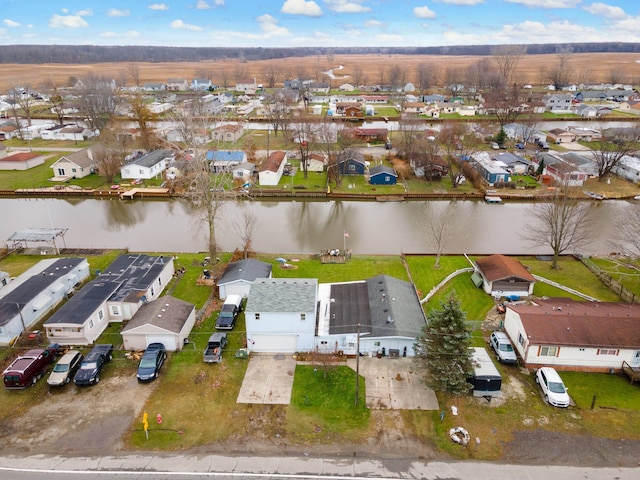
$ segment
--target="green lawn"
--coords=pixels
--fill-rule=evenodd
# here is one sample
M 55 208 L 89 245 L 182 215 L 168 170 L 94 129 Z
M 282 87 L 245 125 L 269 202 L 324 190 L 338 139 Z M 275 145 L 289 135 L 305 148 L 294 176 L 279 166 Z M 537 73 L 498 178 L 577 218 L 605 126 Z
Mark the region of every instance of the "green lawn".
M 592 257 L 586 261 L 593 263 L 606 274 L 610 276 L 628 290 L 636 294 L 637 297 L 640 298 L 640 259 L 633 259 L 624 257 L 620 258 Z

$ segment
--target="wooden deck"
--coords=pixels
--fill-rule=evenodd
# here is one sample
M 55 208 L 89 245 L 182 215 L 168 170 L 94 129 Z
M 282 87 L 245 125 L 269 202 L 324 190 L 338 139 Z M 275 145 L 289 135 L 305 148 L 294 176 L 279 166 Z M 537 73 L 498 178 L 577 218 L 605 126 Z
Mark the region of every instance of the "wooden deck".
M 636 381 L 640 381 L 640 367 L 633 367 L 631 366 L 625 361 L 622 366 L 623 373 L 628 376 L 632 384 Z
M 320 259 L 321 263 L 326 264 L 332 264 L 330 263 L 338 264 L 342 264 L 346 263 L 347 258 L 347 254 L 344 250 L 336 249 L 331 250 L 322 250 L 320 254 Z
M 169 189 L 165 188 L 134 188 L 120 193 L 120 199 L 133 199 L 134 197 L 138 197 L 142 198 L 147 197 L 169 197 Z

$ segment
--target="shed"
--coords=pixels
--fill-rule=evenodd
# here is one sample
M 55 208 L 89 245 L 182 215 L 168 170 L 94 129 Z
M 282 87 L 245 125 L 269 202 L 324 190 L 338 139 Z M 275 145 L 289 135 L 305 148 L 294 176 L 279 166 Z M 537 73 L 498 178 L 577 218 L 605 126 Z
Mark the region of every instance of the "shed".
M 167 350 L 172 351 L 181 350 L 195 323 L 195 305 L 168 295 L 144 304 L 122 330 L 122 334 L 125 350 L 145 350 L 149 344 L 158 342 L 163 344 Z
M 228 264 L 217 283 L 219 290 L 219 297 L 223 299 L 230 295 L 235 294 L 247 298 L 251 285 L 258 278 L 272 278 L 272 265 L 268 263 L 253 259 L 244 259 L 239 261 Z
M 378 165 L 370 168 L 370 172 L 369 183 L 372 185 L 395 185 L 397 182 L 397 175 L 394 169 L 388 166 L 384 165 Z
M 473 387 L 472 393 L 474 397 L 501 397 L 501 387 L 502 379 L 496 367 L 485 348 L 479 347 L 474 347 L 472 354 L 472 363 L 474 370 L 474 375 L 467 380 Z

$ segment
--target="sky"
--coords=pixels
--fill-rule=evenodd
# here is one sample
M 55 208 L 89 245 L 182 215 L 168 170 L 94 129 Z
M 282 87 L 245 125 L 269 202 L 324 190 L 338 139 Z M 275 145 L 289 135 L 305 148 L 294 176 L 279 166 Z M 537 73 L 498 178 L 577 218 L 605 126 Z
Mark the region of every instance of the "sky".
M 640 42 L 640 0 L 611 0 L 602 2 L 589 0 L 182 0 L 149 1 L 143 0 L 0 0 L 0 45 L 20 44 L 101 45 L 140 45 L 198 47 L 402 47 L 489 44 L 512 44 L 595 42 Z

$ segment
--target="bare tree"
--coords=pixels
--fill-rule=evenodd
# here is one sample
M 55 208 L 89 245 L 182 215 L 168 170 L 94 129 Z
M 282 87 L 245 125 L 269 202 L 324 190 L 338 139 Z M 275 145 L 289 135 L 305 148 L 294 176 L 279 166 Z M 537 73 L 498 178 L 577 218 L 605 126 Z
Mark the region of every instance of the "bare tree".
M 598 182 L 603 182 L 619 164 L 623 157 L 630 155 L 637 150 L 638 140 L 640 137 L 640 127 L 624 129 L 608 129 L 603 132 L 600 140 L 596 142 L 595 147 L 591 150 L 597 169 Z
M 571 49 L 563 49 L 556 52 L 557 63 L 547 70 L 546 71 L 546 79 L 554 86 L 555 90 L 560 90 L 565 86 L 569 84 L 573 73 L 570 67 L 571 53 Z
M 485 98 L 485 108 L 492 108 L 495 116 L 501 128 L 506 124 L 515 122 L 522 110 L 521 106 L 522 102 L 520 91 L 515 83 L 508 88 L 504 88 L 489 91 L 484 94 Z
M 127 97 L 127 100 L 131 107 L 133 115 L 139 126 L 141 137 L 141 146 L 149 151 L 156 142 L 151 129 L 151 123 L 156 116 L 150 112 L 145 101 L 145 96 L 138 94 L 133 94 Z
M 357 88 L 361 87 L 360 86 L 365 84 L 367 80 L 363 70 L 361 67 L 357 66 L 353 68 L 351 76 L 353 85 Z
M 90 75 L 81 80 L 82 84 L 79 89 L 79 97 L 78 108 L 91 129 L 102 129 L 109 122 L 115 111 L 118 101 L 118 95 L 111 82 L 105 78 Z
M 32 110 L 35 102 L 34 93 L 28 83 L 24 83 L 17 81 L 12 81 L 12 88 L 8 95 L 9 102 L 16 107 L 14 117 L 18 118 L 18 114 L 17 110 L 19 109 L 21 117 L 25 119 L 27 126 L 31 126 L 32 122 Z
M 450 67 L 445 70 L 445 80 L 446 89 L 450 92 L 452 96 L 456 96 L 460 94 L 464 87 L 462 83 L 464 78 L 464 74 L 462 70 L 458 68 L 454 68 Z
M 443 125 L 437 138 L 437 142 L 448 165 L 448 173 L 453 188 L 457 188 L 464 177 L 462 170 L 462 159 L 468 159 L 478 148 L 480 141 L 471 130 L 467 123 L 455 122 L 449 122 Z
M 291 104 L 288 97 L 284 92 L 280 91 L 266 96 L 263 102 L 263 107 L 264 115 L 268 122 L 273 127 L 274 135 L 276 135 L 281 130 L 285 134 L 287 132 L 290 120 Z
M 618 217 L 611 242 L 612 246 L 618 251 L 626 255 L 636 258 L 640 258 L 640 209 L 633 206 L 628 206 L 624 212 Z
M 420 63 L 417 68 L 416 80 L 418 89 L 421 94 L 433 87 L 437 85 L 440 79 L 441 74 L 441 70 L 439 66 L 434 64 L 424 63 Z
M 552 269 L 557 269 L 560 255 L 568 251 L 577 251 L 588 243 L 590 236 L 590 202 L 579 202 L 576 196 L 576 192 L 565 186 L 560 186 L 555 192 L 552 198 L 548 201 L 535 205 L 532 214 L 534 221 L 524 232 L 525 237 L 534 245 L 548 247 L 553 251 Z
M 234 228 L 242 243 L 243 257 L 247 259 L 251 251 L 252 242 L 256 231 L 258 227 L 258 217 L 255 213 L 249 212 L 244 212 L 243 216 L 240 222 L 234 224 Z
M 308 176 L 308 172 L 310 149 L 312 142 L 315 138 L 316 129 L 316 125 L 308 115 L 297 118 L 291 129 L 291 141 L 295 144 L 300 156 L 300 167 L 302 168 L 305 180 Z
M 387 67 L 387 77 L 393 91 L 395 91 L 403 87 L 405 82 L 406 74 L 406 70 L 403 66 L 396 64 Z
M 280 75 L 280 69 L 273 63 L 269 63 L 262 69 L 262 74 L 264 81 L 268 88 L 274 88 L 279 81 L 281 80 Z
M 128 77 L 133 83 L 136 87 L 140 86 L 140 71 L 139 64 L 135 63 L 132 63 L 127 66 L 127 75 Z
M 497 46 L 492 49 L 492 58 L 495 65 L 502 78 L 503 84 L 509 85 L 515 81 L 515 72 L 520 61 L 527 51 L 527 47 L 524 45 L 515 45 L 501 45 Z
M 120 172 L 121 166 L 125 164 L 126 158 L 130 151 L 131 146 L 125 137 L 119 137 L 116 129 L 107 127 L 102 130 L 95 145 L 90 148 L 99 174 L 106 177 L 106 182 L 111 184 Z
M 423 152 L 425 148 L 424 123 L 418 119 L 400 119 L 398 126 L 398 132 L 399 140 L 397 148 L 397 152 L 399 156 L 409 161 L 414 160 L 419 152 Z
M 452 224 L 451 219 L 454 215 L 452 202 L 439 202 L 425 201 L 424 221 L 426 225 L 427 235 L 434 244 L 436 251 L 436 255 L 435 268 L 440 268 L 440 259 L 444 251 L 444 249 L 451 237 L 452 231 L 451 226 Z

